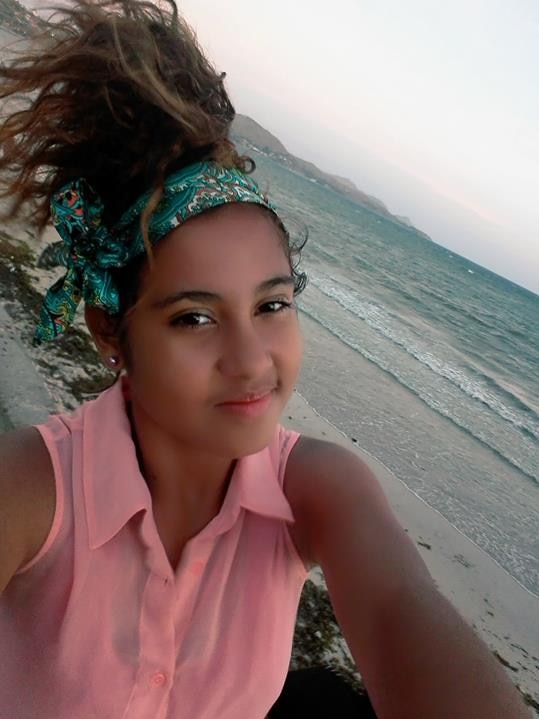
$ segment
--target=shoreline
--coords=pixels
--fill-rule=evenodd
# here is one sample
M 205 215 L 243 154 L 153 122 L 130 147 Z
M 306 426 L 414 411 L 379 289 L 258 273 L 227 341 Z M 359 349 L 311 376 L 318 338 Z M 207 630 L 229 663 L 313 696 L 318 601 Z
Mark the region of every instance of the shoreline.
M 314 408 L 307 399 L 298 389 L 293 392 L 321 422 L 328 425 L 346 441 L 346 447 L 350 443 L 362 457 L 366 457 L 393 477 L 394 481 L 399 482 L 410 493 L 429 510 L 439 515 L 442 520 L 450 525 L 453 530 L 459 534 L 467 541 L 488 557 L 493 563 L 525 592 L 529 594 L 533 599 L 539 600 L 539 595 L 534 592 L 524 585 L 519 579 L 515 577 L 494 557 L 487 552 L 471 538 L 466 535 L 462 530 L 452 524 L 450 520 L 446 518 L 440 510 L 431 505 L 412 489 L 389 468 L 381 459 L 365 449 Z
M 296 388 L 335 426 L 381 461 L 413 491 L 492 557 L 534 595 L 539 596 L 539 558 L 535 514 L 537 507 L 537 486 L 519 470 L 509 465 L 465 430 L 460 429 L 404 384 L 391 372 L 344 341 L 328 327 L 306 313 L 301 313 L 300 323 L 304 337 L 304 362 Z
M 284 426 L 322 440 L 335 442 L 355 452 L 369 467 L 379 481 L 398 519 L 415 543 L 440 591 L 446 596 L 468 624 L 472 626 L 505 668 L 511 680 L 528 699 L 528 704 L 539 718 L 539 711 L 539 599 L 505 570 L 498 562 L 456 528 L 436 509 L 431 507 L 411 490 L 375 457 L 369 454 L 316 411 L 301 394 L 295 391 L 283 413 L 282 422 Z M 317 568 L 311 571 L 310 578 L 316 586 L 325 588 L 321 571 Z

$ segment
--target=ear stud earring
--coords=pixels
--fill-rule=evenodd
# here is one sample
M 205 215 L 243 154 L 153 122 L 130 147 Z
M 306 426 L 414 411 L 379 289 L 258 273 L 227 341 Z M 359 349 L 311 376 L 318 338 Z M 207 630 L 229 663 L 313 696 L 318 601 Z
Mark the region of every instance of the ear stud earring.
M 108 358 L 109 364 L 113 367 L 117 367 L 119 364 L 119 358 L 116 356 L 111 356 Z

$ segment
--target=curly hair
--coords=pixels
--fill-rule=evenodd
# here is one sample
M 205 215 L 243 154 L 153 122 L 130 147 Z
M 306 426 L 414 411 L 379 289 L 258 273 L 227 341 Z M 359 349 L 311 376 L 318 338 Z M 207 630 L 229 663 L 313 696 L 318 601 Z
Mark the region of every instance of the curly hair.
M 31 204 L 37 225 L 43 229 L 49 218 L 49 198 L 55 190 L 82 174 L 103 199 L 111 223 L 142 193 L 152 187 L 156 193 L 149 206 L 157 205 L 159 189 L 167 173 L 201 159 L 213 158 L 225 165 L 248 171 L 251 162 L 239 156 L 227 137 L 235 112 L 223 84 L 224 73 L 217 73 L 201 51 L 193 31 L 179 15 L 173 0 L 163 0 L 159 5 L 139 0 L 80 0 L 73 5 L 56 9 L 37 41 L 35 49 L 0 67 L 0 99 L 24 96 L 27 106 L 7 117 L 0 128 L 0 143 L 4 151 L 0 159 L 1 195 L 12 199 L 9 218 L 19 213 L 21 206 Z
M 13 219 L 23 211 L 42 231 L 50 218 L 50 196 L 67 182 L 84 177 L 104 201 L 104 222 L 112 225 L 143 192 L 153 191 L 140 222 L 146 239 L 149 218 L 160 200 L 166 175 L 200 160 L 211 159 L 247 173 L 254 171 L 254 161 L 239 154 L 228 136 L 235 111 L 224 86 L 224 73 L 217 72 L 202 52 L 192 29 L 180 16 L 173 0 L 71 0 L 70 4 L 55 8 L 29 50 L 0 67 L 0 101 L 16 100 L 18 110 L 5 114 L 0 125 L 0 197 L 11 200 L 3 219 Z M 288 257 L 299 287 L 305 282 L 296 271 L 294 259 L 302 247 L 294 247 L 282 225 Z

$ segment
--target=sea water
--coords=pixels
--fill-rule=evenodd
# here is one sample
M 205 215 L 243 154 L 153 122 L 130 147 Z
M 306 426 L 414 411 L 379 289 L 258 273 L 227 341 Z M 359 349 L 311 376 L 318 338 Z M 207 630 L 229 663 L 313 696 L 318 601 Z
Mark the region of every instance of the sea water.
M 304 366 L 297 388 L 316 410 L 392 470 L 413 491 L 494 558 L 525 587 L 539 595 L 539 297 L 425 238 L 421 233 L 354 204 L 332 190 L 288 170 L 267 157 L 256 155 L 257 177 L 284 215 L 308 226 L 310 237 L 303 253 L 302 266 L 309 276 L 309 285 L 297 301 L 307 340 Z

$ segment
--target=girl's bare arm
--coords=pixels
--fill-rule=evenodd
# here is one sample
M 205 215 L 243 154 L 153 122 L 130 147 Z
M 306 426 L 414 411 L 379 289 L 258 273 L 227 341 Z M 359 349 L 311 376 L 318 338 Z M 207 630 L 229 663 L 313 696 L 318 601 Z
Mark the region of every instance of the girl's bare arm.
M 517 692 L 489 650 L 437 589 L 415 546 L 395 518 L 376 479 L 356 455 L 336 445 L 302 438 L 292 457 L 292 469 L 287 474 L 287 493 L 292 504 L 306 557 L 322 566 L 336 615 L 380 719 L 531 719 Z
M 37 430 L 30 427 L 11 432 L 0 437 L 0 594 L 4 590 L 17 570 L 35 556 L 45 541 L 52 524 L 55 505 L 55 490 L 53 470 L 46 448 Z

